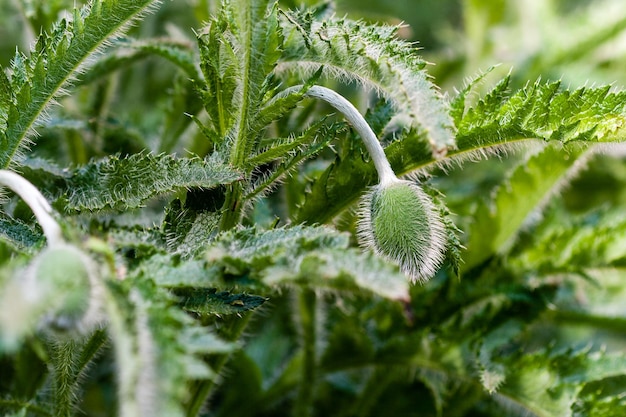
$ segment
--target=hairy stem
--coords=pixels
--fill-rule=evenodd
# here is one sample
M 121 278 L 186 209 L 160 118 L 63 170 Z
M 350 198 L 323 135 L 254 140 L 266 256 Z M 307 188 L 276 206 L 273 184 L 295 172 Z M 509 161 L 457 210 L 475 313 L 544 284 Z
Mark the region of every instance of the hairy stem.
M 216 379 L 197 381 L 190 389 L 191 395 L 191 399 L 187 408 L 186 417 L 197 417 L 202 407 L 210 396 L 216 384 Z M 222 335 L 223 339 L 230 341 L 236 341 L 244 331 L 250 320 L 252 313 L 248 313 L 242 317 L 239 317 L 232 325 L 228 334 Z M 220 356 L 211 367 L 216 374 L 219 374 L 230 358 L 232 354 L 228 353 Z
M 378 173 L 380 183 L 384 184 L 396 181 L 398 180 L 390 165 L 383 149 L 375 134 L 359 111 L 345 98 L 331 89 L 318 85 L 309 87 L 304 97 L 318 98 L 326 102 L 341 113 L 357 132 L 361 137 Z M 284 90 L 280 95 L 286 95 L 298 91 L 302 89 L 302 85 L 297 85 Z
M 317 338 L 316 329 L 316 310 L 317 300 L 314 290 L 307 288 L 303 288 L 299 295 L 298 302 L 300 317 L 303 357 L 302 370 L 298 394 L 294 409 L 294 416 L 299 417 L 311 416 L 313 412 L 314 390 L 315 386 L 317 362 L 316 353 L 316 342 Z
M 5 170 L 0 170 L 0 184 L 9 188 L 19 195 L 31 209 L 37 220 L 42 228 L 48 242 L 49 246 L 55 245 L 63 243 L 62 231 L 59 225 L 52 216 L 52 208 L 37 188 L 28 181 L 19 175 L 11 171 Z
M 231 229 L 239 224 L 243 207 L 242 200 L 243 191 L 241 183 L 234 183 L 227 188 L 225 200 L 222 211 L 222 216 L 220 222 L 220 230 L 223 231 Z
M 54 373 L 54 417 L 69 417 L 73 415 L 74 401 L 74 391 L 76 379 L 75 352 L 77 349 L 77 345 L 75 341 L 69 340 L 70 341 L 54 343 L 52 347 L 53 351 L 52 357 Z

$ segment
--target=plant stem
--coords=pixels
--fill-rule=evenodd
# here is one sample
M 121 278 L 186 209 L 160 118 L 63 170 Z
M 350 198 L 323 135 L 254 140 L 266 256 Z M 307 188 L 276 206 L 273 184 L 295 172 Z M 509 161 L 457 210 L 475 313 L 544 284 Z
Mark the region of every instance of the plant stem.
M 11 171 L 5 170 L 0 170 L 0 184 L 9 188 L 21 197 L 24 201 L 31 209 L 41 227 L 48 242 L 48 246 L 51 246 L 63 243 L 62 231 L 59 225 L 52 216 L 53 210 L 47 201 L 35 186 L 19 175 Z
M 198 381 L 192 386 L 190 390 L 192 394 L 187 410 L 186 417 L 194 417 L 198 415 L 202 406 L 203 406 L 209 397 L 216 383 L 216 379 Z M 227 335 L 222 335 L 223 339 L 230 341 L 236 341 L 242 334 L 250 320 L 252 313 L 250 312 L 239 318 L 235 321 Z M 215 362 L 212 367 L 212 370 L 217 374 L 219 374 L 230 358 L 231 354 L 222 354 Z
M 225 200 L 222 211 L 222 216 L 220 222 L 220 230 L 223 231 L 231 229 L 239 224 L 241 219 L 242 207 L 242 185 L 239 183 L 234 183 L 228 187 L 226 193 Z
M 312 416 L 313 412 L 314 391 L 316 378 L 317 359 L 316 354 L 316 307 L 317 301 L 315 291 L 308 288 L 304 288 L 300 291 L 298 302 L 300 317 L 303 355 L 302 372 L 300 381 L 299 390 L 294 409 L 294 417 L 300 417 Z
M 77 345 L 75 341 L 71 340 L 66 342 L 53 342 L 52 348 L 53 352 L 52 356 L 54 371 L 54 416 L 59 417 L 69 417 L 73 415 L 74 401 L 74 391 L 76 379 L 75 358 L 75 352 L 77 349 Z
M 336 92 L 326 87 L 314 85 L 310 87 L 304 95 L 308 97 L 318 98 L 326 102 L 341 113 L 357 132 L 361 137 L 367 150 L 371 157 L 379 176 L 379 180 L 381 184 L 387 184 L 398 180 L 390 165 L 383 149 L 375 134 L 367 122 L 352 103 Z M 280 96 L 286 95 L 292 92 L 301 90 L 303 86 L 299 85 L 290 87 L 280 93 Z

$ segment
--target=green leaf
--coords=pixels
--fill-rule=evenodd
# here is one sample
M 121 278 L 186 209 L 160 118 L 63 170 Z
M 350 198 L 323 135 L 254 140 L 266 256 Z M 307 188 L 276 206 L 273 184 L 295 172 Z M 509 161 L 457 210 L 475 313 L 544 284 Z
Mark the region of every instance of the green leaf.
M 260 307 L 268 299 L 260 296 L 247 294 L 234 294 L 227 291 L 218 291 L 214 288 L 197 288 L 182 287 L 173 289 L 173 294 L 179 297 L 179 303 L 184 310 L 196 313 L 202 315 L 219 315 L 237 314 Z
M 345 128 L 345 124 L 324 124 L 325 118 L 321 121 L 311 126 L 304 132 L 298 136 L 286 141 L 276 141 L 260 154 L 254 157 L 253 161 L 259 162 L 267 158 L 281 157 L 280 162 L 273 167 L 268 174 L 263 176 L 252 185 L 252 189 L 244 198 L 251 199 L 271 187 L 287 175 L 294 172 L 301 163 L 317 155 L 325 149 L 329 144 Z
M 623 265 L 626 258 L 624 235 L 626 237 L 626 218 L 621 211 L 605 210 L 597 210 L 581 216 L 569 217 L 561 210 L 552 210 L 545 214 L 540 224 L 524 235 L 525 241 L 515 249 L 514 256 L 510 259 L 510 263 L 521 270 L 533 270 L 544 273 L 560 271 L 575 271 L 581 269 L 601 268 L 616 265 Z
M 189 42 L 166 38 L 139 40 L 128 38 L 121 38 L 111 44 L 111 49 L 85 70 L 79 79 L 73 82 L 73 86 L 82 86 L 101 79 L 110 74 L 151 56 L 158 56 L 170 62 L 182 70 L 189 77 L 195 80 L 203 79 L 201 75 L 195 66 L 195 58 L 193 45 Z
M 231 161 L 236 167 L 242 166 L 252 151 L 256 148 L 259 132 L 252 129 L 258 116 L 263 103 L 264 96 L 267 85 L 266 80 L 279 59 L 282 49 L 283 30 L 278 24 L 277 9 L 276 2 L 264 1 L 238 3 L 239 9 L 236 17 L 239 31 L 239 44 L 243 52 L 239 74 L 241 81 L 241 88 L 235 91 L 235 102 L 238 106 L 234 125 L 231 134 L 234 139 Z M 266 126 L 256 126 L 257 130 Z
M 530 415 L 539 417 L 566 416 L 573 416 L 572 408 L 577 401 L 577 397 L 587 384 L 613 377 L 626 375 L 626 358 L 620 354 L 611 354 L 600 352 L 590 352 L 586 349 L 577 351 L 567 350 L 560 352 L 550 352 L 542 351 L 518 355 L 512 362 L 508 362 L 506 380 L 499 391 L 494 396 L 497 401 L 516 415 Z
M 179 200 L 175 200 L 167 207 L 163 224 L 163 229 L 169 251 L 181 255 L 184 259 L 199 255 L 205 250 L 217 233 L 220 216 L 219 211 L 224 201 L 224 190 L 219 187 L 211 190 L 191 190 L 187 192 L 184 204 Z
M 28 59 L 17 53 L 12 64 L 11 86 L 18 100 L 11 107 L 6 129 L 1 131 L 6 135 L 0 154 L 0 167 L 5 168 L 14 160 L 19 149 L 30 135 L 37 120 L 44 114 L 48 105 L 64 93 L 64 89 L 98 51 L 104 47 L 109 40 L 121 34 L 134 22 L 157 5 L 159 0 L 119 0 L 111 1 L 95 0 L 79 10 L 75 8 L 72 23 L 64 20 L 57 23 L 50 34 L 41 34 L 34 49 Z
M 559 83 L 534 83 L 514 92 L 510 92 L 508 76 L 475 105 L 464 112 L 462 118 L 455 120 L 458 130 L 456 138 L 457 149 L 450 150 L 446 156 L 451 160 L 483 156 L 491 150 L 539 139 L 548 141 L 593 143 L 602 142 L 620 142 L 624 140 L 624 129 L 626 125 L 626 91 L 609 92 L 609 87 L 581 88 L 574 91 L 562 90 Z M 373 165 L 353 160 L 338 160 L 316 179 L 306 200 L 294 218 L 300 222 L 327 222 L 356 200 L 366 187 L 375 184 L 377 178 Z M 439 163 L 424 144 L 424 132 L 408 131 L 384 149 L 395 172 L 399 175 Z M 461 113 L 456 111 L 455 115 L 459 117 Z
M 438 156 L 443 155 L 450 149 L 455 147 L 454 136 L 454 126 L 449 114 L 448 106 L 429 79 L 424 70 L 425 62 L 415 54 L 415 48 L 410 44 L 395 37 L 397 27 L 369 24 L 362 21 L 353 21 L 346 19 L 330 18 L 319 21 L 309 19 L 305 25 L 297 23 L 303 19 L 295 13 L 287 12 L 281 22 L 285 36 L 284 53 L 277 68 L 278 72 L 290 72 L 310 74 L 322 69 L 323 74 L 329 78 L 339 78 L 355 82 L 380 93 L 395 103 L 400 115 L 408 117 L 412 126 L 420 126 L 424 129 L 433 154 Z
M 290 228 L 275 229 L 262 232 L 254 229 L 243 229 L 226 233 L 219 236 L 208 251 L 207 257 L 212 264 L 221 265 L 229 273 L 258 279 L 266 285 L 277 286 L 297 284 L 338 291 L 355 292 L 363 289 L 386 298 L 397 300 L 408 300 L 408 280 L 397 268 L 372 255 L 348 247 L 348 236 L 324 227 L 295 226 Z
M 495 254 L 506 252 L 512 245 L 514 240 L 522 227 L 532 213 L 538 214 L 547 198 L 565 184 L 571 175 L 571 171 L 576 169 L 577 157 L 583 152 L 573 149 L 567 152 L 560 146 L 549 146 L 519 165 L 505 183 L 499 186 L 490 201 L 479 204 L 474 215 L 474 220 L 468 231 L 467 249 L 463 258 L 465 263 L 463 267 L 466 271 Z
M 181 261 L 179 256 L 162 254 L 157 254 L 144 260 L 135 273 L 146 277 L 154 281 L 157 285 L 167 287 L 212 287 L 220 285 L 221 281 L 218 279 L 216 270 L 205 261 L 201 260 L 187 260 Z
M 119 415 L 123 417 L 142 415 L 154 415 L 185 416 L 182 404 L 188 395 L 187 385 L 191 380 L 206 379 L 213 379 L 217 376 L 200 359 L 204 354 L 231 352 L 236 345 L 226 343 L 214 336 L 208 329 L 198 327 L 188 315 L 174 306 L 170 295 L 163 289 L 158 288 L 149 280 L 139 278 L 128 278 L 124 281 L 109 281 L 107 291 L 107 309 L 110 319 L 110 332 L 114 342 L 117 364 L 119 371 Z
M 465 112 L 467 105 L 466 101 L 468 94 L 470 94 L 474 88 L 478 86 L 484 80 L 486 76 L 490 74 L 496 67 L 492 66 L 485 71 L 474 77 L 471 81 L 467 82 L 466 86 L 455 96 L 450 105 L 450 114 L 452 118 L 456 121 L 461 120 Z M 507 82 L 506 83 L 508 86 L 508 78 L 506 78 Z
M 28 252 L 33 251 L 44 242 L 43 234 L 32 229 L 32 228 L 18 220 L 12 218 L 1 216 L 0 219 L 0 239 L 5 242 L 18 251 L 24 251 Z
M 622 391 L 612 395 L 604 395 L 601 389 L 592 394 L 582 395 L 577 400 L 572 409 L 573 412 L 572 417 L 621 417 L 625 408 L 626 410 L 626 399 Z
M 98 160 L 94 160 L 84 166 L 74 169 L 64 180 L 61 190 L 65 193 L 66 209 L 73 211 L 112 209 L 127 209 L 141 207 L 145 201 L 156 196 L 190 188 L 212 188 L 222 184 L 228 184 L 240 179 L 240 174 L 222 163 L 216 158 L 205 159 L 195 158 L 179 158 L 164 154 L 157 155 L 142 153 L 123 158 L 111 156 Z
M 13 97 L 12 93 L 11 86 L 2 66 L 0 66 L 0 132 L 4 133 L 6 131 L 8 118 L 10 109 L 13 102 Z
M 172 39 L 158 38 L 159 39 L 137 40 L 129 40 L 123 45 L 127 48 L 135 49 L 153 55 L 157 55 L 169 61 L 184 71 L 187 76 L 195 80 L 201 80 L 202 76 L 196 66 L 196 58 L 194 48 L 191 43 Z

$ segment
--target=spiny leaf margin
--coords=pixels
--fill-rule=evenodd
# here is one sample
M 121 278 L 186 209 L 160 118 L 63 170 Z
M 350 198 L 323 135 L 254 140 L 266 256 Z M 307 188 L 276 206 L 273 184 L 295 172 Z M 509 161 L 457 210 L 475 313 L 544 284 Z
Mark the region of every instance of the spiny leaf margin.
M 39 38 L 29 58 L 18 52 L 13 60 L 11 68 L 12 75 L 10 82 L 13 96 L 8 114 L 7 126 L 0 134 L 0 148 L 5 149 L 0 155 L 0 167 L 5 168 L 18 159 L 20 147 L 24 146 L 27 138 L 32 135 L 35 124 L 46 112 L 47 106 L 65 93 L 65 89 L 71 82 L 108 42 L 125 31 L 129 26 L 158 5 L 161 0 L 94 0 L 80 9 L 74 9 L 73 20 L 69 22 L 64 19 L 57 23 L 50 34 L 43 33 Z

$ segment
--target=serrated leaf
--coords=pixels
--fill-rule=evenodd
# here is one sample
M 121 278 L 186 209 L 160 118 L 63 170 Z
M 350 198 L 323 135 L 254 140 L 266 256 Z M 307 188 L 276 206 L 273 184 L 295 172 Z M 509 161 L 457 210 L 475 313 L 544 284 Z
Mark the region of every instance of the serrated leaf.
M 188 190 L 184 204 L 179 199 L 175 200 L 167 207 L 163 227 L 167 245 L 170 252 L 179 254 L 184 258 L 189 258 L 200 254 L 210 243 L 217 233 L 220 219 L 220 210 L 224 202 L 224 190 L 219 187 L 214 189 L 204 190 Z
M 490 201 L 478 205 L 474 216 L 474 220 L 468 231 L 469 239 L 466 244 L 467 250 L 463 257 L 465 264 L 463 268 L 468 270 L 497 253 L 502 253 L 510 248 L 515 238 L 519 233 L 521 228 L 533 212 L 538 213 L 548 196 L 557 191 L 564 183 L 576 165 L 577 157 L 583 152 L 573 149 L 566 153 L 560 146 L 548 146 L 539 153 L 532 156 L 517 167 L 509 178 L 496 191 Z
M 450 114 L 453 120 L 457 122 L 461 120 L 465 112 L 467 105 L 466 101 L 468 94 L 483 81 L 485 77 L 495 69 L 495 66 L 493 66 L 482 72 L 466 83 L 466 86 L 455 96 L 450 105 Z M 508 84 L 508 78 L 504 78 L 506 79 Z
M 213 336 L 208 329 L 197 326 L 189 316 L 174 306 L 170 295 L 164 290 L 155 286 L 151 281 L 143 278 L 136 278 L 118 282 L 108 281 L 107 308 L 110 318 L 110 331 L 114 342 L 117 363 L 120 370 L 119 395 L 125 400 L 120 402 L 119 414 L 123 416 L 156 415 L 181 416 L 185 415 L 182 405 L 188 394 L 187 385 L 191 380 L 216 378 L 215 373 L 201 361 L 201 355 L 234 351 L 235 345 L 225 343 Z
M 17 101 L 11 109 L 5 133 L 7 142 L 0 155 L 0 167 L 6 168 L 15 158 L 16 154 L 28 136 L 32 134 L 33 127 L 50 103 L 63 94 L 63 90 L 95 54 L 104 47 L 107 41 L 121 33 L 140 17 L 155 7 L 159 0 L 119 0 L 112 2 L 97 0 L 74 12 L 74 20 L 70 23 L 63 19 L 54 26 L 51 34 L 42 33 L 32 53 L 27 59 L 18 53 L 13 61 L 11 82 Z
M 315 156 L 324 150 L 337 135 L 341 131 L 346 127 L 342 124 L 336 124 L 326 125 L 325 119 L 310 127 L 299 136 L 286 141 L 282 141 L 275 143 L 258 155 L 256 161 L 259 162 L 267 158 L 272 158 L 281 157 L 280 162 L 273 167 L 268 174 L 262 177 L 252 185 L 251 190 L 244 198 L 251 199 L 273 185 L 285 176 L 291 173 L 303 162 Z
M 179 41 L 173 39 L 159 38 L 158 39 L 138 40 L 129 40 L 124 45 L 125 47 L 139 50 L 149 54 L 159 56 L 169 61 L 184 71 L 188 76 L 195 80 L 201 80 L 202 77 L 196 66 L 195 52 L 192 44 L 187 42 Z
M 32 228 L 18 220 L 2 216 L 0 218 L 0 239 L 12 246 L 16 250 L 29 252 L 34 250 L 44 242 L 43 234 L 32 229 Z
M 384 297 L 397 300 L 408 300 L 408 282 L 405 276 L 395 267 L 370 254 L 365 254 L 348 247 L 348 236 L 324 227 L 294 226 L 294 227 L 270 230 L 263 232 L 252 229 L 244 229 L 226 233 L 218 237 L 208 251 L 207 256 L 211 263 L 221 265 L 233 274 L 244 275 L 257 279 L 269 286 L 299 284 L 332 290 L 353 292 L 363 289 Z
M 502 405 L 519 414 L 541 417 L 564 416 L 573 416 L 572 408 L 576 401 L 578 395 L 586 384 L 612 377 L 626 375 L 626 358 L 620 354 L 610 354 L 599 352 L 565 350 L 561 352 L 550 352 L 542 351 L 520 355 L 512 362 L 507 363 L 507 380 L 495 396 Z
M 425 63 L 416 55 L 413 47 L 395 36 L 397 27 L 367 24 L 366 22 L 335 18 L 328 18 L 321 21 L 310 21 L 310 27 L 300 25 L 296 16 L 288 12 L 281 22 L 285 35 L 285 50 L 278 67 L 278 71 L 286 71 L 311 73 L 321 69 L 328 78 L 342 78 L 356 82 L 374 90 L 393 101 L 400 113 L 408 117 L 412 126 L 420 126 L 424 129 L 433 154 L 442 155 L 455 146 L 454 137 L 454 125 L 449 115 L 447 104 L 442 98 L 423 70 Z
M 73 170 L 65 180 L 62 189 L 67 194 L 65 197 L 68 210 L 77 211 L 111 209 L 125 209 L 141 207 L 145 201 L 159 195 L 189 188 L 212 188 L 219 185 L 231 183 L 240 179 L 240 174 L 222 163 L 216 158 L 209 159 L 191 158 L 177 158 L 170 155 L 136 154 L 125 158 L 111 156 L 98 160 L 94 160 L 83 166 Z
M 510 91 L 508 76 L 475 105 L 464 112 L 462 119 L 456 121 L 458 130 L 456 138 L 457 149 L 451 150 L 446 155 L 450 158 L 464 158 L 493 148 L 536 139 L 559 142 L 620 142 L 624 140 L 626 121 L 626 91 L 610 92 L 607 87 L 593 88 L 581 88 L 573 91 L 561 89 L 560 83 L 534 83 L 514 92 Z M 366 187 L 375 184 L 377 177 L 373 165 L 341 160 L 331 165 L 312 185 L 311 192 L 295 217 L 298 222 L 327 222 L 356 200 Z M 395 172 L 399 175 L 437 163 L 423 142 L 425 134 L 415 131 L 408 131 L 384 149 Z M 338 182 L 328 182 L 330 175 L 343 179 Z
M 216 271 L 203 260 L 181 260 L 178 255 L 157 254 L 144 260 L 134 274 L 139 274 L 144 276 L 155 282 L 157 285 L 165 287 L 211 287 L 218 286 L 221 282 L 217 277 Z
M 626 393 L 623 392 L 618 394 L 605 396 L 601 395 L 601 393 L 596 393 L 584 396 L 578 399 L 572 408 L 573 413 L 571 417 L 621 417 L 626 407 Z
M 0 132 L 4 133 L 7 127 L 7 120 L 9 115 L 9 111 L 11 107 L 13 101 L 13 97 L 11 87 L 8 79 L 6 75 L 2 66 L 0 66 Z
M 113 247 L 123 250 L 133 249 L 135 257 L 139 258 L 151 255 L 159 251 L 165 251 L 166 247 L 165 238 L 160 230 L 152 228 L 144 228 L 136 226 L 137 227 L 116 227 L 112 228 L 107 231 L 107 239 Z
M 179 297 L 179 303 L 184 310 L 196 313 L 202 315 L 219 315 L 237 314 L 260 307 L 268 299 L 257 295 L 232 293 L 227 291 L 218 291 L 214 288 L 198 288 L 182 287 L 173 289 L 173 294 Z
M 532 238 L 516 249 L 510 263 L 523 270 L 528 269 L 533 269 L 539 272 L 572 271 L 580 269 L 601 268 L 613 265 L 622 265 L 626 259 L 625 245 L 626 227 L 626 219 L 622 212 L 610 210 L 603 210 L 593 211 L 585 215 L 567 218 L 567 214 L 557 209 L 545 215 L 540 224 L 533 228 Z
M 401 300 L 406 301 L 408 297 L 408 290 L 407 277 L 388 263 L 368 253 L 364 253 L 357 249 L 345 250 L 329 250 L 317 252 L 312 252 L 299 259 L 297 264 L 275 265 L 265 270 L 263 281 L 269 285 L 275 285 L 296 283 L 301 285 L 312 286 L 319 289 L 325 289 L 343 292 L 357 292 L 362 288 L 380 296 L 394 300 Z

